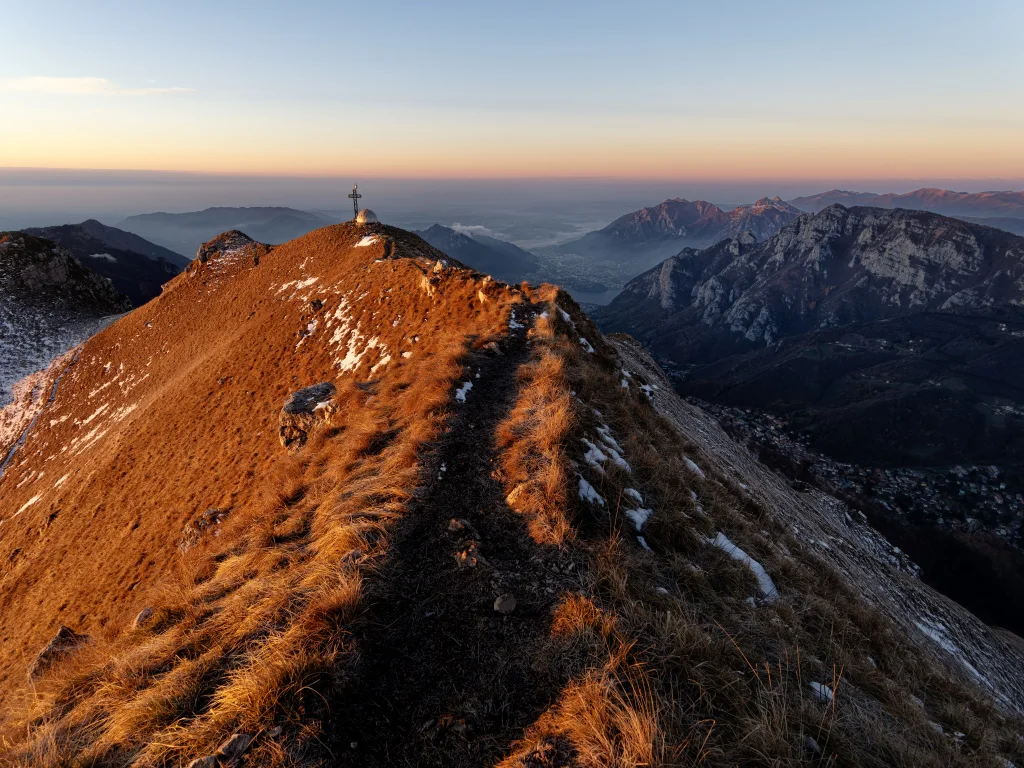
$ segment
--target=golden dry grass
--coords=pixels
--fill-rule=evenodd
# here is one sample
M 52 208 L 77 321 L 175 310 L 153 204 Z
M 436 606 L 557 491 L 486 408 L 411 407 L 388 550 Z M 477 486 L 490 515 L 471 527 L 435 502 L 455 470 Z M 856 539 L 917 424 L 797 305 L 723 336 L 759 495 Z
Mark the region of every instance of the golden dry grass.
M 389 554 L 391 528 L 437 472 L 432 452 L 451 422 L 452 389 L 465 375 L 465 354 L 507 333 L 509 311 L 526 300 L 535 312 L 527 362 L 506 372 L 517 379 L 515 402 L 494 433 L 495 477 L 535 544 L 564 553 L 575 566 L 549 616 L 550 636 L 535 661 L 535 672 L 569 681 L 550 690 L 547 706 L 515 743 L 506 744 L 503 766 L 732 766 L 736 765 L 1001 766 L 1001 759 L 1024 761 L 1023 725 L 935 667 L 836 571 L 815 557 L 784 558 L 775 542 L 800 552 L 786 529 L 704 462 L 701 477 L 684 460 L 699 455 L 632 385 L 625 389 L 614 352 L 570 298 L 551 286 L 514 291 L 461 272 L 431 286 L 450 318 L 434 319 L 410 363 L 370 383 L 339 380 L 338 414 L 297 453 L 281 453 L 248 478 L 252 488 L 237 496 L 218 543 L 177 554 L 162 586 L 148 592 L 155 614 L 143 628 L 111 633 L 62 664 L 22 701 L 18 725 L 7 733 L 15 765 L 173 765 L 210 752 L 230 733 L 241 730 L 256 737 L 247 759 L 252 766 L 330 765 L 324 742 L 332 725 L 324 692 L 342 690 L 360 671 L 352 627 L 366 609 L 363 586 Z M 705 541 L 721 530 L 767 567 L 784 592 L 781 600 L 751 606 L 757 587 L 751 571 Z M 584 459 L 587 443 L 607 426 L 629 469 L 609 460 L 599 469 Z M 626 488 L 638 490 L 654 513 L 641 530 L 652 551 L 643 549 L 626 510 L 635 504 Z M 388 279 L 420 298 L 422 273 L 395 267 Z M 607 503 L 587 503 L 576 490 L 582 476 Z M 810 683 L 825 683 L 835 691 L 832 701 L 820 701 Z

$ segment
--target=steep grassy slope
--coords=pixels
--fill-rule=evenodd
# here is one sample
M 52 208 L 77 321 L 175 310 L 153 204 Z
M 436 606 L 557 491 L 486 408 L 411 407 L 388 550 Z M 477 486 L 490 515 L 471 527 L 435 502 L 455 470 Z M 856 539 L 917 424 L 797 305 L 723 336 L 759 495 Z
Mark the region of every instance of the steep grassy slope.
M 902 572 L 903 560 L 825 497 L 809 505 L 673 397 L 655 366 L 626 340 L 606 341 L 568 297 L 553 288 L 505 287 L 448 260 L 411 234 L 380 225 L 338 225 L 271 249 L 232 232 L 203 248 L 204 256 L 157 298 L 87 342 L 0 481 L 0 559 L 7 562 L 0 588 L 0 684 L 8 761 L 18 765 L 294 765 L 583 766 L 800 764 L 978 766 L 1024 758 L 1020 650 Z M 319 383 L 316 409 L 300 418 L 278 418 L 291 392 Z M 25 673 L 62 623 L 62 649 L 25 684 Z

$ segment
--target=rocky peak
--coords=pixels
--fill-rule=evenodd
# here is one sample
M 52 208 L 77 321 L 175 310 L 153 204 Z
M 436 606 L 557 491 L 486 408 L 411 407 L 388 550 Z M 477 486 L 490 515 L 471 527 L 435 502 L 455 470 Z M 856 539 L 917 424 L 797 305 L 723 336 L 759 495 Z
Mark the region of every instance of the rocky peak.
M 698 315 L 700 324 L 728 332 L 745 343 L 764 344 L 782 337 L 851 322 L 876 320 L 918 310 L 961 311 L 1024 304 L 1024 238 L 934 214 L 900 209 L 848 208 L 834 203 L 817 214 L 801 216 L 770 238 L 758 243 L 751 231 L 699 251 L 689 249 L 629 283 L 620 297 L 598 314 L 616 328 L 635 313 L 650 314 L 638 304 L 654 301 L 660 314 Z

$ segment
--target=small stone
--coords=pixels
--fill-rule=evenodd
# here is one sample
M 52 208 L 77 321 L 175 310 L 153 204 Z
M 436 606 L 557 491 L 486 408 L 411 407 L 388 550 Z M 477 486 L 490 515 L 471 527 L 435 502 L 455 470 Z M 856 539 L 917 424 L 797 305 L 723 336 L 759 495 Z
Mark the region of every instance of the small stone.
M 806 750 L 812 753 L 820 755 L 823 751 L 817 741 L 814 738 L 807 736 L 804 742 L 804 746 Z
M 515 597 L 510 594 L 504 594 L 495 599 L 494 604 L 494 610 L 505 615 L 511 614 L 517 608 L 517 602 Z
M 309 433 L 317 423 L 326 422 L 337 408 L 335 403 L 336 387 L 330 381 L 321 383 L 293 392 L 288 398 L 279 415 L 279 438 L 283 446 L 298 448 L 305 444 Z
M 72 653 L 81 645 L 89 640 L 88 635 L 80 634 L 62 624 L 55 635 L 39 653 L 29 670 L 28 675 L 29 680 L 33 681 L 49 669 L 53 664 Z
M 142 628 L 154 614 L 154 608 L 146 606 L 140 611 L 135 618 L 132 625 L 134 629 Z
M 252 740 L 252 735 L 241 733 L 235 733 L 226 740 L 218 749 L 216 755 L 224 760 L 230 761 L 239 760 L 248 748 Z
M 267 734 L 269 738 L 277 738 L 282 734 L 283 730 L 282 726 L 278 725 L 269 730 Z
M 354 750 L 358 748 L 358 742 L 354 741 L 351 741 L 349 747 Z
M 196 758 L 188 764 L 187 768 L 218 768 L 218 760 L 216 756 L 212 755 Z

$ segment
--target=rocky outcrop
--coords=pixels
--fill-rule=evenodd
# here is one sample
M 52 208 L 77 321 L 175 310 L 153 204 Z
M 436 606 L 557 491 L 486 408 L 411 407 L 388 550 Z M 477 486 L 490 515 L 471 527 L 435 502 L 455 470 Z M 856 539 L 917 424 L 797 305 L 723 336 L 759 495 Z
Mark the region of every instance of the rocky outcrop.
M 26 230 L 26 232 L 59 243 L 84 265 L 97 274 L 110 280 L 117 291 L 129 298 L 133 306 L 140 306 L 161 293 L 162 286 L 178 274 L 187 261 L 179 255 L 148 242 L 137 236 L 90 220 L 76 225 L 65 225 Z
M 299 390 L 291 394 L 283 407 L 279 417 L 279 436 L 282 445 L 287 448 L 298 448 L 305 444 L 309 434 L 317 424 L 325 423 L 336 409 L 335 400 L 336 388 L 331 382 L 324 382 Z
M 209 241 L 201 245 L 196 254 L 196 260 L 203 264 L 207 263 L 210 259 L 218 255 L 233 253 L 239 251 L 256 244 L 254 240 L 242 232 L 234 229 L 221 234 Z
M 68 250 L 51 241 L 18 232 L 2 232 L 0 236 L 0 408 L 11 400 L 11 387 L 22 378 L 44 368 L 53 360 L 102 327 L 108 319 L 131 308 L 130 301 L 116 291 L 110 281 L 85 268 Z
M 54 664 L 70 655 L 90 638 L 86 635 L 78 633 L 62 624 L 54 636 L 40 652 L 29 669 L 28 674 L 29 681 L 35 681 L 44 674 Z

